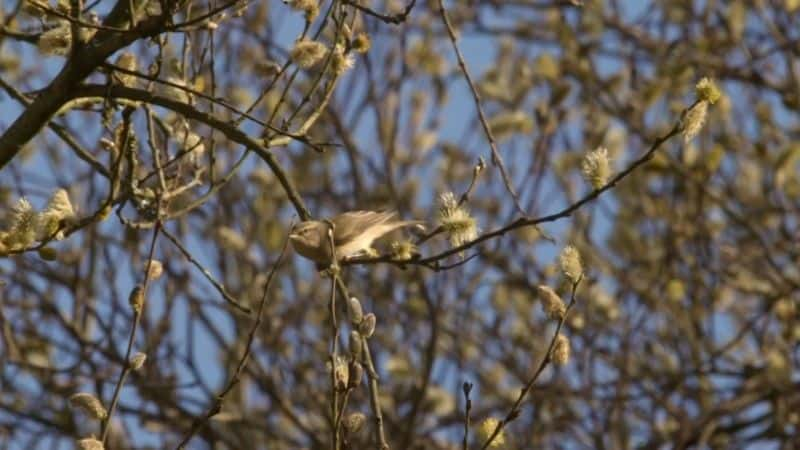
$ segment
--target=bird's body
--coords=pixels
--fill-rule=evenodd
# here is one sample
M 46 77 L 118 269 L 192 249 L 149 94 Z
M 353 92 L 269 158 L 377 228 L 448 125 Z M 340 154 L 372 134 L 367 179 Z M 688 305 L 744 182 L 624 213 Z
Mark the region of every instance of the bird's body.
M 395 212 L 352 211 L 335 216 L 327 221 L 315 220 L 301 222 L 294 226 L 290 235 L 290 239 L 295 250 L 301 255 L 318 263 L 329 265 L 332 261 L 331 248 L 328 236 L 329 222 L 333 224 L 334 230 L 333 240 L 337 260 L 341 260 L 358 254 L 367 251 L 375 240 L 397 229 L 417 225 L 420 221 L 403 221 L 394 219 Z

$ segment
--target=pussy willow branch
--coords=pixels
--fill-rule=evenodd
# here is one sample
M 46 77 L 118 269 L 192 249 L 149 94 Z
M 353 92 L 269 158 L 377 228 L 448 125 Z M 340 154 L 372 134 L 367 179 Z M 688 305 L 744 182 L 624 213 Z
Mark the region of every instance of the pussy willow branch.
M 251 150 L 264 160 L 273 172 L 302 220 L 309 220 L 311 216 L 296 188 L 286 172 L 267 148 L 241 130 L 224 121 L 206 113 L 200 111 L 188 104 L 165 97 L 156 95 L 148 91 L 120 86 L 110 86 L 92 84 L 78 87 L 70 92 L 70 98 L 93 97 L 103 97 L 107 95 L 114 97 L 145 102 L 164 107 L 180 114 L 188 118 L 205 124 L 219 131 L 229 139 Z
M 285 138 L 276 145 L 284 145 L 292 140 L 300 142 L 319 152 L 323 152 L 325 146 L 332 146 L 336 144 L 315 142 L 304 136 L 304 132 L 294 133 L 287 131 L 271 125 L 244 111 L 228 103 L 223 99 L 201 92 L 189 87 L 167 80 L 160 79 L 156 76 L 153 76 L 136 71 L 129 70 L 109 63 L 103 63 L 103 68 L 152 82 L 161 85 L 180 90 L 209 102 L 211 106 L 218 105 L 236 114 L 241 116 L 241 119 L 247 119 L 263 127 L 268 128 L 276 134 Z M 234 125 L 238 125 L 241 121 L 237 121 Z
M 115 388 L 108 410 L 107 416 L 101 423 L 101 440 L 104 444 L 109 434 L 111 420 L 119 399 L 119 395 L 127 377 L 131 370 L 130 363 L 131 354 L 136 334 L 141 318 L 143 307 L 139 310 L 134 310 L 134 316 L 126 350 L 124 364 Z M 150 278 L 150 271 L 153 261 L 155 245 L 159 234 L 161 230 L 160 222 L 157 223 L 153 231 L 153 235 L 149 250 L 147 263 L 144 269 L 144 279 L 142 285 L 142 291 L 146 299 L 147 294 L 147 290 Z
M 459 66 L 470 89 L 475 103 L 479 119 L 484 131 L 490 146 L 493 164 L 498 167 L 507 190 L 510 194 L 519 213 L 525 217 L 526 213 L 520 202 L 519 197 L 515 190 L 502 158 L 496 144 L 494 136 L 485 116 L 481 103 L 480 95 L 471 77 L 462 54 L 457 44 L 457 38 L 444 6 L 443 0 L 438 0 L 439 11 L 451 42 L 458 61 Z
M 70 29 L 71 39 L 69 53 L 71 58 L 79 54 L 82 45 L 80 36 L 81 30 L 81 25 L 77 22 L 80 18 L 83 0 L 67 0 L 69 14 L 77 20 L 70 22 Z
M 295 67 L 295 70 L 292 72 L 284 86 L 278 99 L 275 103 L 270 114 L 269 114 L 267 122 L 272 125 L 280 109 L 285 102 L 288 94 L 298 76 L 301 72 L 301 67 Z M 332 13 L 337 1 L 333 0 L 326 9 L 324 16 L 318 29 L 312 37 L 313 40 L 318 39 L 325 27 L 328 19 Z M 310 28 L 311 23 L 307 21 L 301 34 L 301 39 L 304 39 Z M 264 137 L 269 138 L 269 133 L 264 132 Z
M 338 353 L 339 327 L 336 312 L 336 287 L 339 269 L 336 257 L 334 236 L 335 228 L 334 222 L 326 221 L 328 225 L 327 233 L 327 237 L 330 248 L 332 264 L 329 269 L 331 278 L 329 308 L 331 323 L 331 338 L 329 359 L 331 367 L 331 386 L 332 390 L 331 407 L 331 419 L 333 423 L 332 430 L 332 450 L 339 450 L 340 446 L 338 425 L 339 409 L 339 399 L 336 375 L 336 361 Z
M 575 302 L 576 290 L 582 279 L 582 277 L 572 284 L 570 301 L 558 323 L 545 355 L 534 373 L 525 385 L 514 403 L 504 419 L 499 422 L 492 433 L 483 444 L 480 450 L 486 450 L 500 433 L 506 425 L 516 419 L 520 413 L 520 405 L 530 391 L 540 375 L 551 361 L 553 350 L 557 339 L 568 315 Z
M 174 244 L 189 262 L 195 266 L 223 297 L 226 301 L 240 311 L 250 315 L 251 309 L 242 304 L 230 294 L 229 294 L 224 286 L 214 278 L 210 271 L 197 261 L 184 245 L 172 234 L 165 229 L 162 229 L 162 233 Z
M 284 257 L 289 242 L 288 238 L 284 240 L 282 248 L 276 261 L 273 265 L 268 275 L 257 311 L 255 321 L 248 334 L 245 349 L 242 356 L 239 361 L 233 374 L 226 385 L 214 401 L 214 403 L 203 416 L 195 420 L 190 429 L 176 448 L 183 449 L 189 442 L 194 435 L 214 416 L 220 412 L 224 399 L 239 382 L 242 374 L 246 367 L 255 338 L 256 333 L 262 322 L 263 318 L 263 312 L 269 292 L 270 287 L 274 277 Z
M 645 154 L 615 176 L 607 183 L 599 189 L 593 190 L 578 201 L 558 212 L 537 218 L 521 218 L 502 228 L 482 235 L 470 242 L 433 256 L 419 260 L 422 264 L 436 261 L 461 252 L 481 242 L 504 234 L 517 228 L 551 222 L 568 217 L 585 205 L 596 199 L 603 193 L 611 189 L 619 182 L 631 173 L 638 167 L 650 160 L 658 148 L 665 142 L 680 132 L 682 124 L 676 123 L 672 129 L 665 135 L 657 139 Z
M 288 129 L 292 122 L 306 104 L 310 102 L 314 94 L 318 88 L 324 76 L 329 73 L 329 69 L 331 65 L 335 51 L 335 46 L 332 46 L 328 51 L 322 66 L 312 82 L 310 87 L 306 90 L 301 100 L 294 110 L 285 120 L 281 128 Z M 334 17 L 335 30 L 333 38 L 333 42 L 338 42 L 341 32 L 341 27 L 340 22 L 335 19 L 336 13 L 332 10 L 339 4 L 334 1 L 326 13 L 325 21 L 330 15 Z M 336 84 L 338 76 L 333 74 L 328 85 L 328 90 L 322 103 L 323 105 L 327 105 Z M 276 114 L 280 108 L 280 102 L 274 109 L 269 122 L 272 123 Z M 318 115 L 325 107 L 325 106 L 321 106 L 315 110 Z M 284 96 L 291 85 L 290 82 L 284 90 Z
M 379 446 L 379 450 L 389 450 L 389 446 L 386 440 L 384 427 L 384 423 L 380 404 L 379 379 L 374 363 L 368 343 L 368 339 L 360 335 L 361 343 L 363 347 L 362 363 L 364 364 L 369 380 L 368 386 L 369 390 L 371 408 L 375 417 L 375 429 L 376 437 Z M 341 278 L 337 278 L 337 285 L 341 292 L 343 298 L 349 299 L 350 297 L 347 287 Z
M 480 157 L 478 162 L 473 168 L 471 181 L 466 189 L 459 198 L 458 205 L 459 207 L 468 201 L 473 190 L 477 184 L 478 177 L 485 170 L 485 163 L 482 157 Z M 438 226 L 426 234 L 419 237 L 415 243 L 418 246 L 429 240 L 445 230 L 440 226 Z
M 79 220 L 75 223 L 65 227 L 60 227 L 50 235 L 41 240 L 38 244 L 28 247 L 4 251 L 3 255 L 19 254 L 31 251 L 36 251 L 47 246 L 60 235 L 66 237 L 93 224 L 104 220 L 110 213 L 112 207 L 115 203 L 120 201 L 119 196 L 123 156 L 125 152 L 120 151 L 116 160 L 112 164 L 112 172 L 109 179 L 110 183 L 109 190 L 105 200 L 101 206 L 92 214 Z M 124 138 L 122 148 L 126 148 L 128 140 L 128 130 L 130 123 L 129 119 L 130 113 L 123 113 L 123 126 Z
M 348 402 L 351 394 L 354 388 L 348 384 L 342 399 L 341 404 L 338 409 L 338 413 L 334 420 L 334 428 L 335 436 L 337 436 L 337 439 L 342 439 L 338 436 L 340 435 L 342 426 L 344 414 L 347 408 Z M 347 449 L 347 440 L 343 438 L 343 442 L 341 444 L 337 443 L 340 449 L 343 444 Z
M 55 240 L 60 234 L 66 237 L 92 224 L 102 221 L 109 214 L 110 208 L 113 203 L 113 194 L 119 179 L 112 176 L 112 187 L 106 200 L 100 208 L 92 214 L 80 220 L 75 224 L 62 228 L 58 229 L 50 235 L 44 238 L 38 243 L 32 246 L 4 251 L 0 256 L 25 253 L 26 252 L 37 251 L 45 247 Z
M 598 189 L 592 191 L 574 203 L 555 213 L 535 218 L 519 218 L 509 224 L 495 230 L 482 234 L 475 239 L 432 256 L 413 260 L 394 260 L 391 255 L 382 256 L 377 258 L 361 258 L 346 260 L 341 265 L 347 265 L 385 263 L 392 263 L 400 266 L 413 264 L 421 265 L 433 270 L 443 270 L 440 261 L 450 256 L 460 253 L 488 240 L 502 236 L 509 232 L 519 228 L 552 222 L 569 217 L 585 205 L 595 200 L 602 194 L 611 189 L 640 166 L 648 162 L 662 145 L 681 131 L 682 124 L 678 121 L 670 131 L 655 140 L 647 152 L 615 176 L 605 185 Z

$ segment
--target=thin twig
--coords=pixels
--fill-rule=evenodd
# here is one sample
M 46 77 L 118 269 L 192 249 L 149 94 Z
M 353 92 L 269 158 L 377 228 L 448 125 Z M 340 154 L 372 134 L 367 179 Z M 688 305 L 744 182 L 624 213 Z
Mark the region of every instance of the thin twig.
M 194 266 L 200 270 L 203 275 L 215 288 L 223 297 L 226 301 L 237 309 L 247 314 L 252 313 L 251 309 L 243 305 L 230 294 L 227 291 L 223 285 L 215 279 L 208 269 L 202 266 L 185 247 L 180 242 L 177 238 L 165 229 L 162 229 L 162 233 L 169 239 Z
M 153 161 L 155 168 L 154 172 L 158 175 L 159 184 L 163 195 L 169 192 L 167 185 L 159 150 L 155 140 L 155 135 L 152 110 L 149 106 L 145 105 L 144 108 L 146 114 L 147 134 L 147 141 L 152 153 Z M 167 155 L 169 154 L 165 151 Z
M 119 399 L 122 387 L 131 370 L 130 361 L 131 354 L 137 330 L 141 319 L 142 309 L 134 309 L 134 315 L 133 322 L 129 336 L 127 347 L 125 355 L 124 366 L 115 387 L 106 418 L 101 423 L 101 441 L 105 444 L 110 428 L 111 420 Z M 145 268 L 144 276 L 144 280 L 142 284 L 142 291 L 145 299 L 150 278 L 150 270 L 152 266 L 155 246 L 159 233 L 162 229 L 158 221 L 153 231 L 153 235 L 149 249 L 148 260 Z
M 334 429 L 337 436 L 340 431 L 344 414 L 346 410 L 347 405 L 350 395 L 354 388 L 349 384 L 344 393 L 342 401 L 340 406 L 338 409 L 338 413 L 334 421 Z M 345 445 L 347 445 L 345 439 Z
M 369 379 L 369 384 L 370 402 L 375 418 L 375 426 L 379 450 L 389 450 L 390 448 L 386 440 L 383 420 L 380 403 L 379 393 L 378 378 L 366 337 L 362 336 L 363 354 L 364 362 Z
M 302 134 L 298 133 L 293 133 L 271 125 L 244 111 L 228 103 L 225 99 L 206 94 L 187 86 L 168 80 L 159 79 L 157 76 L 153 76 L 136 71 L 123 68 L 110 63 L 103 63 L 102 67 L 108 70 L 128 75 L 179 90 L 208 101 L 211 106 L 218 105 L 259 125 L 268 128 L 276 134 L 283 136 L 285 140 L 275 141 L 282 145 L 292 140 L 297 141 L 307 145 L 318 152 L 324 152 L 324 147 L 331 146 L 336 146 L 340 144 L 321 142 L 314 142 Z M 231 125 L 238 125 L 237 122 Z
M 292 113 L 288 117 L 284 118 L 281 129 L 288 130 L 292 122 L 301 111 L 306 104 L 310 102 L 314 94 L 318 88 L 323 78 L 331 66 L 336 49 L 333 47 L 328 51 L 322 66 L 312 82 L 309 88 L 305 90 L 303 97 Z M 322 103 L 324 106 L 328 102 L 339 77 L 335 72 L 332 71 L 331 78 L 328 83 L 328 90 Z M 336 26 L 333 38 L 333 42 L 339 42 L 342 27 L 336 19 L 335 14 L 332 9 L 335 5 L 335 1 L 326 15 L 326 20 L 328 15 L 333 16 L 333 20 Z M 269 123 L 272 123 L 281 106 L 277 105 L 273 110 Z M 318 116 L 325 107 L 321 105 L 315 112 Z M 271 140 L 270 136 L 267 140 Z
M 185 30 L 206 20 L 211 18 L 216 15 L 221 13 L 227 9 L 232 7 L 243 0 L 233 0 L 214 8 L 199 16 L 187 20 L 187 21 L 167 26 L 164 31 L 172 31 L 172 32 Z
M 476 184 L 478 177 L 483 171 L 485 168 L 485 162 L 483 158 L 479 157 L 478 163 L 474 166 L 471 180 L 469 185 L 460 198 L 458 202 L 458 206 L 462 205 L 468 201 L 473 190 Z
M 272 124 L 281 108 L 287 100 L 287 96 L 294 83 L 301 71 L 301 67 L 296 67 L 284 85 L 280 95 L 272 108 L 271 112 L 268 116 L 267 123 Z M 312 40 L 317 40 L 323 30 L 337 3 L 336 1 L 332 1 L 326 10 L 321 24 L 316 33 L 312 35 Z M 311 22 L 307 20 L 301 33 L 299 39 L 305 39 L 310 29 Z M 329 61 L 333 50 L 332 48 L 327 57 L 326 61 Z M 265 132 L 263 136 L 267 138 L 269 133 Z M 277 81 L 276 77 L 271 84 Z
M 104 177 L 109 178 L 110 174 L 107 168 L 100 163 L 90 152 L 82 147 L 68 132 L 64 127 L 55 122 L 51 121 L 46 125 L 73 150 L 78 158 L 84 161 Z M 13 98 L 22 105 L 26 107 L 30 106 L 31 100 L 0 77 L 0 86 Z
M 45 13 L 60 18 L 80 27 L 92 29 L 101 30 L 118 33 L 126 33 L 131 32 L 126 29 L 107 26 L 86 22 L 56 10 L 36 0 L 32 0 L 29 4 L 41 10 Z
M 511 194 L 518 212 L 525 217 L 526 213 L 520 202 L 519 197 L 514 188 L 511 180 L 501 156 L 498 150 L 494 136 L 484 114 L 479 93 L 470 75 L 462 54 L 457 44 L 457 38 L 444 6 L 443 0 L 438 0 L 439 8 L 440 13 L 456 55 L 458 63 L 470 89 L 475 103 L 479 118 L 485 133 L 491 149 L 492 159 L 492 163 L 498 168 L 500 172 L 507 190 Z
M 0 23 L 0 38 L 8 37 L 18 41 L 27 42 L 27 43 L 36 45 L 42 33 L 26 33 L 20 32 L 7 28 L 5 24 Z
M 470 414 L 471 414 L 472 402 L 470 398 L 470 394 L 474 384 L 468 382 L 464 382 L 462 387 L 465 400 L 464 432 L 463 440 L 462 445 L 462 450 L 468 450 L 469 431 L 471 419 Z
M 569 312 L 575 303 L 575 296 L 577 288 L 583 278 L 581 277 L 572 285 L 570 301 L 565 310 L 558 323 L 545 355 L 534 373 L 525 385 L 514 403 L 504 419 L 499 421 L 493 432 L 482 445 L 481 450 L 486 450 L 500 433 L 506 425 L 516 419 L 521 412 L 520 405 L 530 391 L 540 375 L 551 361 L 554 346 Z
M 344 4 L 351 6 L 370 16 L 374 17 L 386 23 L 390 24 L 399 25 L 406 21 L 408 16 L 416 4 L 416 0 L 412 0 L 406 6 L 402 12 L 395 14 L 382 14 L 375 11 L 366 6 L 362 5 L 357 1 L 349 0 L 344 0 Z
M 120 151 L 116 161 L 112 163 L 113 168 L 113 172 L 110 177 L 110 186 L 108 194 L 102 206 L 96 210 L 93 214 L 77 221 L 72 225 L 64 227 L 59 226 L 59 228 L 33 246 L 18 248 L 7 250 L 0 254 L 3 256 L 15 254 L 19 254 L 31 251 L 36 251 L 47 246 L 50 242 L 64 238 L 94 223 L 104 220 L 110 212 L 112 205 L 118 200 L 122 166 L 122 161 L 124 153 Z M 129 114 L 127 116 L 123 113 L 124 122 L 123 133 L 125 137 L 123 142 L 122 149 L 127 147 L 128 138 Z
M 338 76 L 334 76 L 329 82 L 323 98 L 314 110 L 309 115 L 301 126 L 291 135 L 301 137 L 305 136 L 326 108 L 333 95 L 334 89 L 339 78 Z M 272 147 L 282 146 L 288 144 L 290 138 L 286 136 L 282 136 L 277 138 L 271 137 L 264 139 L 265 146 Z M 283 131 L 282 134 L 286 135 L 287 131 Z M 324 150 L 316 149 L 319 153 Z
M 332 440 L 332 450 L 339 450 L 340 445 L 339 441 L 338 418 L 340 414 L 339 407 L 339 391 L 337 385 L 337 373 L 336 368 L 338 352 L 339 327 L 336 312 L 336 285 L 338 278 L 339 267 L 337 263 L 334 238 L 335 226 L 332 221 L 326 221 L 328 225 L 327 232 L 327 238 L 330 246 L 331 258 L 331 265 L 329 269 L 331 281 L 331 289 L 329 306 L 329 310 L 331 317 L 331 335 L 330 353 L 329 357 L 331 368 L 331 385 L 332 389 L 331 408 L 331 417 L 333 421 Z
M 223 402 L 225 398 L 235 385 L 239 383 L 242 373 L 246 367 L 255 337 L 256 333 L 262 322 L 264 309 L 272 281 L 276 272 L 281 263 L 289 242 L 288 238 L 284 240 L 280 254 L 271 269 L 265 284 L 262 296 L 257 310 L 256 319 L 248 334 L 247 341 L 244 352 L 236 367 L 232 376 L 224 388 L 216 398 L 213 405 L 209 408 L 205 415 L 199 418 L 194 421 L 191 428 L 176 449 L 183 449 L 191 439 L 212 417 L 220 412 Z

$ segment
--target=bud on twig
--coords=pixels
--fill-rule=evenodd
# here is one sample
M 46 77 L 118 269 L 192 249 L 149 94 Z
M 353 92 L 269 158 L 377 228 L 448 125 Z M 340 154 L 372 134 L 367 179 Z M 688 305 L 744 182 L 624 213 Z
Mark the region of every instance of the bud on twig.
M 349 379 L 349 367 L 347 361 L 343 358 L 338 355 L 334 357 L 333 369 L 334 373 L 335 386 L 336 390 L 340 391 L 344 391 L 348 385 Z
M 554 364 L 559 365 L 565 365 L 569 361 L 570 353 L 570 343 L 567 337 L 563 335 L 559 334 L 556 340 L 552 353 L 552 357 Z
M 486 165 L 484 158 L 480 155 L 478 163 L 476 165 L 473 170 L 474 171 L 474 175 L 476 176 L 482 172 L 485 169 Z
M 356 297 L 352 297 L 349 299 L 350 307 L 349 311 L 351 323 L 356 326 L 362 322 L 363 318 L 363 310 L 360 301 Z
M 464 382 L 462 385 L 462 389 L 464 393 L 465 396 L 469 396 L 470 392 L 471 393 L 473 386 L 473 384 L 469 382 Z
M 147 357 L 145 353 L 139 352 L 132 356 L 129 365 L 130 369 L 135 371 L 141 368 L 145 362 Z
M 363 378 L 364 370 L 362 365 L 358 362 L 352 361 L 349 367 L 349 373 L 348 388 L 352 389 L 356 388 L 360 385 Z
M 586 154 L 583 159 L 581 165 L 582 174 L 585 180 L 595 189 L 600 189 L 606 184 L 611 175 L 612 171 L 607 149 L 603 147 L 598 148 Z
M 357 331 L 354 330 L 350 332 L 349 343 L 350 352 L 353 360 L 358 362 L 361 358 L 362 352 L 363 347 L 361 334 Z
M 354 37 L 351 43 L 351 48 L 355 51 L 359 53 L 366 53 L 370 49 L 371 45 L 371 40 L 369 36 L 365 33 L 360 33 Z
M 89 437 L 91 438 L 86 438 L 78 440 L 77 443 L 78 449 L 83 450 L 104 450 L 105 448 L 103 442 L 93 437 Z
M 94 419 L 101 420 L 105 420 L 107 417 L 107 412 L 101 401 L 91 394 L 87 393 L 78 393 L 71 396 L 69 400 L 73 407 L 81 409 L 89 416 Z
M 542 302 L 543 307 L 549 318 L 556 320 L 562 319 L 566 311 L 566 307 L 563 301 L 553 289 L 545 285 L 540 285 L 538 288 L 539 296 Z
M 376 324 L 376 316 L 372 313 L 370 313 L 365 316 L 363 320 L 359 325 L 359 330 L 360 334 L 366 338 L 370 338 L 373 334 L 375 330 Z
M 580 255 L 577 249 L 571 245 L 567 245 L 560 254 L 559 261 L 561 270 L 565 277 L 575 284 L 583 277 L 583 269 Z
M 153 259 L 149 262 L 147 274 L 149 280 L 156 280 L 162 276 L 163 272 L 163 264 L 159 260 Z
M 353 434 L 358 432 L 363 426 L 366 421 L 366 416 L 362 413 L 357 412 L 353 413 L 346 417 L 343 423 L 343 427 L 348 434 Z
M 505 445 L 505 433 L 502 428 L 495 436 L 494 432 L 502 423 L 497 419 L 493 417 L 489 417 L 481 422 L 476 431 L 480 441 L 485 441 L 494 435 L 494 437 L 489 446 L 491 448 L 503 448 Z
M 130 294 L 129 299 L 129 303 L 132 308 L 136 314 L 140 314 L 143 308 L 145 300 L 144 295 L 144 291 L 143 286 L 138 285 L 133 288 Z

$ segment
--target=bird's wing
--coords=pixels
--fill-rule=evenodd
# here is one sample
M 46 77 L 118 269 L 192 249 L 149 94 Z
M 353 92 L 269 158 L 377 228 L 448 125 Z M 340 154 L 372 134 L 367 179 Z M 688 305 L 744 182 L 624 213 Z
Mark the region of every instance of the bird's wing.
M 390 220 L 395 216 L 395 212 L 355 211 L 351 211 L 336 216 L 331 219 L 335 227 L 334 236 L 334 241 L 336 245 L 341 245 L 352 240 L 359 235 L 363 233 L 366 228 L 381 224 Z

